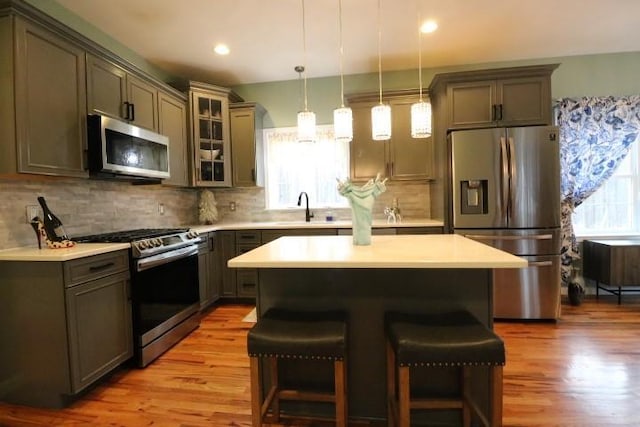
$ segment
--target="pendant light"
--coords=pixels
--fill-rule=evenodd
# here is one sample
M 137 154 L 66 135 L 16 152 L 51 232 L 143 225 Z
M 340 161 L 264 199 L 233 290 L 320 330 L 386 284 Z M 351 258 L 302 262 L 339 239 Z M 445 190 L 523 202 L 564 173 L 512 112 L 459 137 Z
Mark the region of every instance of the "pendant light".
M 334 118 L 334 137 L 337 142 L 350 142 L 353 137 L 353 128 L 352 109 L 344 106 L 344 90 L 343 67 L 343 50 L 342 27 L 342 0 L 338 0 L 339 16 L 339 31 L 340 53 L 340 95 L 341 107 L 334 110 L 333 114 Z
M 379 83 L 379 105 L 373 107 L 371 111 L 372 129 L 372 139 L 375 141 L 383 141 L 391 139 L 391 107 L 382 103 L 382 79 L 381 56 L 381 28 L 380 19 L 381 0 L 378 0 L 378 61 Z
M 419 84 L 419 101 L 411 105 L 411 134 L 412 138 L 426 138 L 430 136 L 432 131 L 431 118 L 432 113 L 431 108 L 431 104 L 423 101 L 422 92 L 422 73 L 421 50 L 422 29 L 421 26 L 421 14 L 419 11 L 418 16 L 418 37 L 418 54 L 419 60 L 418 64 Z
M 302 6 L 302 24 L 303 46 L 303 54 L 304 66 L 295 68 L 297 72 L 301 68 L 299 72 L 304 73 L 304 110 L 298 113 L 297 118 L 297 126 L 298 142 L 316 142 L 316 117 L 314 112 L 308 110 L 307 93 L 306 62 L 306 38 L 305 15 L 305 1 L 301 0 Z

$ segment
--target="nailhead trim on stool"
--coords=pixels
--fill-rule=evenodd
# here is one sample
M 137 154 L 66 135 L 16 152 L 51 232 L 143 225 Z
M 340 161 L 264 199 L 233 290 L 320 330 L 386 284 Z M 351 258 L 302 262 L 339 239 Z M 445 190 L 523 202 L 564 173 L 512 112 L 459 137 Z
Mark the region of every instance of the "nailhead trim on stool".
M 270 422 L 278 422 L 280 415 L 279 400 L 297 400 L 334 403 L 336 412 L 335 418 L 336 426 L 346 427 L 348 418 L 347 409 L 346 365 L 347 317 L 345 313 L 338 311 L 310 312 L 277 309 L 270 309 L 263 315 L 249 332 L 247 338 L 248 353 L 250 357 L 252 413 L 252 423 L 254 427 L 262 426 L 267 415 L 271 415 Z M 278 361 L 301 359 L 317 361 L 334 361 L 334 393 L 285 389 L 278 383 Z M 265 359 L 264 368 L 268 370 L 271 386 L 264 399 L 262 393 L 259 359 Z
M 410 409 L 462 409 L 463 426 L 471 426 L 471 411 L 486 425 L 493 427 L 502 427 L 502 373 L 505 362 L 505 351 L 503 341 L 466 310 L 447 313 L 435 314 L 412 314 L 396 312 L 389 312 L 385 314 L 387 365 L 388 426 L 410 427 Z M 462 391 L 461 396 L 456 398 L 410 397 L 410 372 L 412 367 L 443 368 L 460 368 Z M 472 367 L 489 366 L 491 379 L 490 396 L 492 410 L 489 419 L 480 411 L 476 403 L 472 400 L 469 392 L 471 381 Z

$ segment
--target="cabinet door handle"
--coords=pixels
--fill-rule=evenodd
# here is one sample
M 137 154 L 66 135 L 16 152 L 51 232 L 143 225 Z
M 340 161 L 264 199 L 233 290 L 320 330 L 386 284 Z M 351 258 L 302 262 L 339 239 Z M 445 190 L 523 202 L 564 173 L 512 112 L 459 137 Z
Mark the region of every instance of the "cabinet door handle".
M 256 174 L 255 169 L 252 168 L 251 171 L 251 178 L 254 183 L 256 182 Z
M 497 119 L 497 106 L 498 105 L 494 104 L 492 106 L 492 112 L 491 121 L 496 121 Z
M 130 107 L 129 109 L 130 103 L 126 101 L 125 101 L 123 105 L 124 106 L 124 110 L 122 115 L 125 120 L 130 120 L 129 116 L 130 112 Z
M 498 107 L 498 120 L 503 120 L 503 104 L 499 104 Z
M 95 272 L 107 269 L 114 266 L 116 264 L 113 262 L 109 262 L 104 264 L 95 266 L 90 266 L 89 269 L 90 272 Z
M 133 103 L 129 103 L 130 111 L 131 111 L 129 120 L 134 121 L 135 121 L 135 105 Z

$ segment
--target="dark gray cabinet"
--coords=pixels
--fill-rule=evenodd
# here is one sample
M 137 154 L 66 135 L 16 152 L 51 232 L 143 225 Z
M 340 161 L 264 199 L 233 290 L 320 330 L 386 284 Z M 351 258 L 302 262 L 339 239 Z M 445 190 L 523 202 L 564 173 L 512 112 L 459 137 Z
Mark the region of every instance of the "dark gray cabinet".
M 263 107 L 256 103 L 236 103 L 230 105 L 230 123 L 232 158 L 232 164 L 233 186 L 238 187 L 262 186 L 264 179 L 264 160 L 262 150 L 262 121 L 265 111 Z
M 0 371 L 1 399 L 8 402 L 34 406 L 61 407 L 69 403 L 72 397 L 130 358 L 133 352 L 128 251 L 123 250 L 64 262 L 28 262 L 10 261 L 0 262 L 0 274 L 2 281 L 0 296 L 4 308 L 0 312 L 0 341 L 4 345 L 0 354 Z
M 216 257 L 218 261 L 218 265 L 220 270 L 221 290 L 221 297 L 227 298 L 236 296 L 236 269 L 232 269 L 227 266 L 227 261 L 236 256 L 236 246 L 235 231 L 228 230 L 216 231 Z
M 379 103 L 372 94 L 355 95 L 349 98 L 349 103 L 353 113 L 354 136 L 351 145 L 351 180 L 364 181 L 375 178 L 378 173 L 393 180 L 423 180 L 431 178 L 432 160 L 432 148 L 431 137 L 427 138 L 415 139 L 411 137 L 411 105 L 419 100 L 418 95 L 416 91 L 397 91 L 386 94 L 385 101 L 391 106 L 392 128 L 392 135 L 390 141 L 373 141 L 371 133 L 371 108 Z
M 87 106 L 89 113 L 95 112 L 128 121 L 137 126 L 143 127 L 158 132 L 158 88 L 129 73 L 124 69 L 104 59 L 88 54 L 87 59 L 87 85 L 88 91 Z
M 185 187 L 190 185 L 189 152 L 188 145 L 187 116 L 186 99 L 181 99 L 170 95 L 160 91 L 158 94 L 158 132 L 163 135 L 169 137 L 169 146 L 170 178 L 162 181 L 163 185 L 169 185 Z
M 2 96 L 0 102 L 0 173 L 27 173 L 81 177 L 86 177 L 84 151 L 86 144 L 86 108 L 85 51 L 69 40 L 57 34 L 16 15 L 0 17 L 0 92 Z
M 198 255 L 200 306 L 201 310 L 205 309 L 215 302 L 220 298 L 220 279 L 219 268 L 216 251 L 216 232 L 210 232 L 206 236 L 205 242 L 200 243 Z
M 449 122 L 450 128 L 458 129 L 500 126 L 521 126 L 548 123 L 551 115 L 550 76 L 542 76 L 511 78 L 496 80 L 466 82 L 449 84 L 447 88 L 447 95 L 449 107 Z
M 236 269 L 236 296 L 240 298 L 255 298 L 256 294 L 258 279 L 258 269 Z M 256 248 L 261 245 L 261 234 L 259 230 L 241 230 L 236 232 L 236 256 L 240 255 Z

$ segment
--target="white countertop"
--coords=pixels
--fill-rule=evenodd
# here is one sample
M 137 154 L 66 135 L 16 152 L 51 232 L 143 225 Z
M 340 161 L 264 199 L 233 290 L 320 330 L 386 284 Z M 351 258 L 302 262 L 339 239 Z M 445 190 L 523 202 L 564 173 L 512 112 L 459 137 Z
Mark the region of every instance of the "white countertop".
M 43 244 L 43 248 L 39 249 L 36 247 L 26 247 L 4 250 L 0 251 L 0 261 L 66 261 L 115 251 L 123 249 L 128 249 L 132 246 L 128 243 L 79 243 L 70 248 L 50 249 Z
M 365 246 L 357 246 L 353 245 L 351 236 L 289 236 L 283 237 L 243 254 L 228 261 L 228 267 L 247 268 L 522 268 L 528 265 L 527 260 L 458 235 L 440 234 L 429 235 L 372 236 L 372 244 Z
M 201 233 L 220 230 L 246 230 L 279 229 L 329 228 L 352 228 L 352 223 L 350 220 L 332 221 L 313 221 L 307 222 L 300 220 L 298 221 L 275 221 L 253 222 L 238 222 L 218 223 L 210 225 L 195 225 L 187 226 Z M 382 220 L 373 220 L 372 228 L 396 228 L 419 227 L 442 227 L 444 224 L 442 220 L 422 219 L 414 219 L 410 220 L 404 220 L 400 223 L 388 223 Z
M 53 249 L 48 249 L 43 241 L 43 249 L 39 250 L 35 247 L 24 247 L 0 250 L 0 261 L 65 261 L 130 248 L 129 243 L 80 243 L 71 248 Z M 272 221 L 268 222 L 237 222 L 221 223 L 210 225 L 202 225 L 184 226 L 200 233 L 222 230 L 246 230 L 289 229 L 322 228 L 351 228 L 351 221 L 312 221 L 308 223 L 304 221 Z M 390 227 L 443 227 L 443 221 L 424 219 L 422 220 L 411 220 L 396 224 L 388 224 L 384 221 L 374 221 L 373 226 L 377 228 Z

